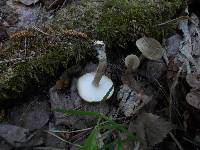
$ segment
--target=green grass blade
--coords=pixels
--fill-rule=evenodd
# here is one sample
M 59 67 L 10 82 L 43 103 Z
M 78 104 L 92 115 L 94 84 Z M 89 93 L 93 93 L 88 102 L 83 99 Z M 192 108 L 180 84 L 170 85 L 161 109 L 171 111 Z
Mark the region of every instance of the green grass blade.
M 104 97 L 103 96 L 102 102 L 107 100 L 107 99 L 114 87 L 114 85 L 111 86 L 111 87 Z
M 98 148 L 96 142 L 97 130 L 96 126 L 91 132 L 90 134 L 85 141 L 83 147 L 79 150 L 98 150 Z
M 113 121 L 109 121 L 108 123 L 104 125 L 100 125 L 99 128 L 102 129 L 106 129 L 110 130 L 113 129 L 123 132 L 129 132 L 127 130 L 127 126 L 122 124 L 119 124 Z

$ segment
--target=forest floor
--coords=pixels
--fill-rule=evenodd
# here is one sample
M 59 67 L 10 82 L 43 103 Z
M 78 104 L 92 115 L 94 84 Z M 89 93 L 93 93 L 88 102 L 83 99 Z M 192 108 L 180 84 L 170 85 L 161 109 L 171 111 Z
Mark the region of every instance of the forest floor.
M 8 105 L 4 102 L 0 108 L 0 150 L 69 150 L 80 149 L 84 150 L 107 149 L 132 149 L 137 150 L 141 149 L 164 150 L 196 150 L 200 149 L 200 60 L 200 13 L 199 9 L 200 3 L 194 0 L 187 4 L 173 19 L 161 23 L 163 25 L 176 21 L 176 30 L 166 36 L 159 42 L 153 37 L 142 36 L 134 41 L 127 51 L 111 51 L 104 42 L 97 40 L 99 39 L 92 40 L 92 48 L 95 49 L 98 57 L 90 59 L 88 54 L 88 59 L 82 59 L 86 62 L 79 61 L 78 65 L 72 62 L 73 66 L 67 71 L 63 71 L 63 68 L 58 65 L 61 73 L 58 77 L 53 78 L 43 77 L 42 80 L 46 79 L 48 84 L 42 87 L 38 85 L 29 93 L 12 101 L 8 101 Z M 12 33 L 20 31 L 25 28 L 31 28 L 48 38 L 44 38 L 49 45 L 46 47 L 51 47 L 55 41 L 60 44 L 56 38 L 52 39 L 49 34 L 51 29 L 45 30 L 39 27 L 61 13 L 72 1 L 60 0 L 1 0 L 0 5 L 0 65 L 5 63 L 11 66 L 18 64 L 25 55 L 29 58 L 36 58 L 35 55 L 39 56 L 48 53 L 45 51 L 41 53 L 35 50 L 29 51 L 24 50 L 18 51 L 12 56 L 3 50 L 5 43 L 13 40 Z M 103 102 L 87 102 L 80 95 L 77 87 L 80 77 L 86 73 L 95 72 L 102 61 L 102 57 L 106 59 L 107 67 L 104 73 L 108 77 L 113 81 L 113 85 L 103 98 Z M 86 38 L 87 36 L 84 32 L 73 30 L 64 30 L 65 35 Z M 143 59 L 135 54 L 140 50 L 158 50 L 153 52 Z M 107 100 L 105 100 L 112 91 L 114 89 L 113 95 Z M 101 6 L 101 2 L 95 3 L 95 7 Z M 130 49 L 138 49 L 133 55 Z M 80 48 L 85 41 L 79 41 Z M 79 58 L 78 52 L 72 55 Z M 74 44 L 69 42 L 68 48 Z M 54 62 L 54 57 L 48 59 Z M 0 69 L 0 75 L 3 75 L 1 68 Z M 66 12 L 63 14 L 68 19 Z M 0 85 L 0 92 L 3 91 Z M 62 25 L 57 25 L 60 29 Z M 157 58 L 149 58 L 149 56 L 155 57 Z M 29 90 L 33 86 L 28 86 Z M 93 43 L 98 41 L 100 44 Z M 162 52 L 162 56 L 158 55 Z M 138 65 L 135 61 L 139 61 Z

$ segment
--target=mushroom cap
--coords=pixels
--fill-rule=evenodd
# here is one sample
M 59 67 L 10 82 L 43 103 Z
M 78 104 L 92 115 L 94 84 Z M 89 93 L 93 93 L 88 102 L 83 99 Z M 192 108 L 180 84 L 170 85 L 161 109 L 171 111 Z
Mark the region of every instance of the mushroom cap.
M 139 58 L 135 55 L 131 54 L 132 55 L 128 55 L 125 59 L 125 64 L 127 68 L 131 68 L 133 70 L 137 69 L 140 63 L 140 62 Z
M 161 58 L 163 55 L 163 48 L 161 44 L 155 39 L 153 38 L 143 37 L 141 38 L 136 41 L 136 45 L 141 52 L 142 52 L 143 56 L 151 60 L 157 60 L 161 59 Z
M 95 76 L 95 73 L 88 73 L 86 74 L 85 74 L 78 79 L 78 86 L 77 84 L 79 94 L 82 99 L 88 102 L 99 102 L 103 100 L 104 96 L 108 93 L 110 89 L 113 85 L 113 82 L 106 76 L 102 76 L 102 77 L 99 83 L 99 86 L 97 87 L 92 84 L 93 80 Z M 109 94 L 107 98 L 108 100 L 111 97 L 114 92 L 114 87 Z

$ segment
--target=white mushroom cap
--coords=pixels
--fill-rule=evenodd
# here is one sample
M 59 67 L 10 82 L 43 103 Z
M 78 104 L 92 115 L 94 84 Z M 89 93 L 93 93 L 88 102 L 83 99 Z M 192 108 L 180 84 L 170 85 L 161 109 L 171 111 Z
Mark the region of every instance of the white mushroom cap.
M 93 82 L 95 75 L 95 73 L 87 73 L 80 77 L 78 81 L 78 91 L 81 98 L 88 102 L 98 102 L 102 101 L 104 97 L 109 91 L 113 85 L 113 82 L 107 77 L 103 75 L 99 83 L 99 86 L 94 86 L 92 82 Z M 114 92 L 114 87 L 109 94 L 107 98 L 108 100 L 111 97 Z
M 132 69 L 133 70 L 137 69 L 140 63 L 140 62 L 139 58 L 135 55 L 131 54 L 132 55 L 128 55 L 125 59 L 125 63 L 126 67 Z
M 136 41 L 136 45 L 141 52 L 142 52 L 143 56 L 151 60 L 159 60 L 163 55 L 163 49 L 161 44 L 155 39 L 153 38 L 143 37 L 141 38 Z

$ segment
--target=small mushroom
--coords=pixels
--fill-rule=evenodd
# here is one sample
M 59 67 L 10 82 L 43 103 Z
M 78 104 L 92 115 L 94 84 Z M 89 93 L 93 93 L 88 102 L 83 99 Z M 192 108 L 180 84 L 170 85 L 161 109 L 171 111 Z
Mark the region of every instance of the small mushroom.
M 125 59 L 125 65 L 127 68 L 127 70 L 134 71 L 137 69 L 140 63 L 140 62 L 139 58 L 135 55 L 131 54 L 132 55 L 128 55 Z
M 139 66 L 140 62 L 139 58 L 135 55 L 131 54 L 132 55 L 128 55 L 125 59 L 125 65 L 127 68 L 125 72 L 121 78 L 121 79 L 123 83 L 123 84 L 127 85 L 132 88 L 136 90 L 139 90 L 140 88 L 140 86 L 138 82 L 137 83 L 134 77 L 134 75 L 136 71 Z
M 107 66 L 107 64 L 105 52 L 105 45 L 104 43 L 100 41 L 101 42 L 96 41 L 98 42 L 95 42 L 95 47 L 97 51 L 99 60 L 99 64 L 96 73 L 92 72 L 93 73 L 87 73 L 82 76 L 78 79 L 78 92 L 81 98 L 86 101 L 89 102 L 99 102 L 103 100 L 104 98 L 109 99 L 112 95 L 114 92 L 113 84 L 112 80 L 107 77 L 108 76 L 102 75 L 105 73 Z M 108 97 L 105 97 L 106 96 Z
M 140 58 L 141 61 L 144 57 L 151 60 L 158 60 L 162 58 L 164 51 L 163 47 L 161 45 L 158 41 L 153 38 L 145 37 L 143 37 L 141 38 L 136 41 L 136 45 L 141 52 L 142 54 Z

